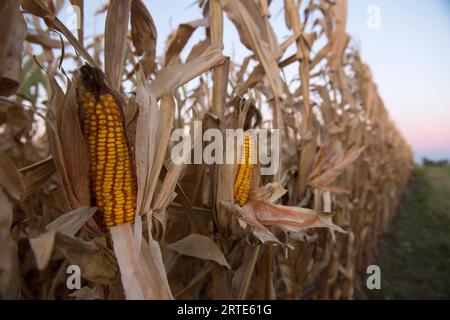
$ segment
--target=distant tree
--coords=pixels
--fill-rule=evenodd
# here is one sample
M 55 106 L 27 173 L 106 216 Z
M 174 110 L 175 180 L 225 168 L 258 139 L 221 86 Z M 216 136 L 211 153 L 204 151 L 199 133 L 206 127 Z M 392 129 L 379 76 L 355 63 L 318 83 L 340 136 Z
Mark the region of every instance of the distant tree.
M 450 160 L 446 159 L 435 161 L 429 159 L 424 157 L 422 161 L 423 161 L 423 165 L 426 166 L 444 167 L 450 166 L 449 165 L 449 161 Z
M 432 166 L 432 161 L 424 157 L 423 160 L 423 165 L 426 166 Z

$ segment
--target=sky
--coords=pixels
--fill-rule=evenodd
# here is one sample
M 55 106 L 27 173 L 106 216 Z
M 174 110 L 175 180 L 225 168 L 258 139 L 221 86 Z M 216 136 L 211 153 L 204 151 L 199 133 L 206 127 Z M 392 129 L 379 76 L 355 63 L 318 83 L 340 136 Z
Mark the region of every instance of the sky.
M 417 163 L 424 157 L 435 159 L 450 158 L 450 0 L 349 0 L 349 15 L 347 25 L 347 31 L 360 50 L 362 58 L 371 68 L 374 80 L 378 87 L 379 92 L 391 117 L 414 150 Z M 179 23 L 188 22 L 202 17 L 195 0 L 144 0 L 154 19 L 158 32 L 157 54 L 163 54 L 165 46 L 164 42 L 170 32 L 176 29 Z M 235 27 L 226 19 L 224 25 L 224 52 L 239 61 L 250 52 L 240 44 Z M 271 6 L 271 22 L 280 42 L 290 34 L 284 23 L 284 15 L 280 12 L 283 0 L 273 0 Z M 92 19 L 92 14 L 104 1 L 86 1 L 86 34 L 102 30 L 104 25 L 104 15 Z M 197 30 L 187 44 L 191 45 L 204 37 L 204 30 Z M 368 26 L 368 21 L 377 23 Z
M 368 0 L 349 0 L 349 9 L 348 32 L 360 46 L 362 57 L 370 66 L 381 96 L 393 119 L 415 152 L 415 160 L 425 157 L 436 159 L 445 158 L 450 159 L 450 1 L 442 0 L 386 0 L 382 1 Z M 371 5 L 377 5 L 380 10 L 381 22 L 380 29 L 367 29 L 367 8 Z

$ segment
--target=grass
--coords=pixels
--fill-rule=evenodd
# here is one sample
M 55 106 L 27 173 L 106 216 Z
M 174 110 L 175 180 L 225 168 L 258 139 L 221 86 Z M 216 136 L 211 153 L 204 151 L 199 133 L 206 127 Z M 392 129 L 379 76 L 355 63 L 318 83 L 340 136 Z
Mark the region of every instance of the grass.
M 380 299 L 450 299 L 450 168 L 424 167 L 415 169 L 408 189 L 402 200 L 398 214 L 388 233 L 382 238 L 377 263 L 381 268 L 381 290 L 373 290 L 367 292 L 369 298 Z

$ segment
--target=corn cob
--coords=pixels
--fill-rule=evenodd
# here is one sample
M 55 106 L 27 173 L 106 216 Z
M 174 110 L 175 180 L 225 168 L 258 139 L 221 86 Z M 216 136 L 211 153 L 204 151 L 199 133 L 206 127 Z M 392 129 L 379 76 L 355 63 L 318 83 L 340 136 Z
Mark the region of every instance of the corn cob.
M 91 187 L 96 203 L 102 215 L 103 222 L 108 228 L 119 224 L 134 221 L 136 202 L 136 194 L 134 176 L 128 144 L 124 129 L 123 116 L 119 106 L 111 94 L 104 90 L 97 92 L 95 87 L 91 92 L 87 86 L 83 95 L 82 108 L 86 113 L 82 124 L 83 133 L 88 145 L 90 157 L 90 165 Z
M 245 132 L 244 137 L 244 143 L 240 162 L 234 184 L 234 200 L 241 206 L 245 205 L 248 200 L 251 182 L 253 168 L 254 148 L 254 144 L 252 136 Z

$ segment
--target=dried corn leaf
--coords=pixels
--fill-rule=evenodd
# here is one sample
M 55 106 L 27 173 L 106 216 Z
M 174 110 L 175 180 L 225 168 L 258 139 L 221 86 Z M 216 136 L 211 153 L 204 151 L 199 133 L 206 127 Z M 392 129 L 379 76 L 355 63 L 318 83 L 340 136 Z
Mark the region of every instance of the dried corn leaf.
M 170 35 L 168 40 L 168 44 L 165 56 L 165 61 L 164 63 L 166 67 L 171 63 L 171 61 L 177 58 L 193 33 L 198 27 L 205 27 L 209 21 L 206 19 L 200 19 L 191 22 L 180 24 L 176 32 Z
M 251 280 L 254 274 L 254 270 L 260 251 L 261 246 L 248 247 L 248 245 L 245 249 L 242 261 L 243 261 L 242 265 L 238 268 L 232 280 L 232 286 L 233 296 L 238 299 L 242 300 L 246 299 L 250 285 Z
M 80 207 L 61 216 L 54 220 L 45 227 L 46 231 L 56 231 L 67 235 L 74 236 L 81 228 L 93 215 L 98 208 Z
M 249 231 L 259 239 L 262 243 L 271 245 L 276 244 L 282 244 L 269 229 L 268 229 L 258 220 L 254 211 L 249 209 L 247 206 L 240 207 L 239 205 L 230 202 L 224 201 L 220 201 L 221 205 L 230 212 L 236 215 L 239 220 L 240 226 L 245 230 L 249 229 Z
M 152 180 L 150 186 L 151 193 L 153 197 L 153 195 L 164 160 L 169 141 L 172 128 L 175 117 L 175 103 L 172 95 L 163 95 L 161 98 L 160 107 L 158 115 L 158 126 L 156 134 L 156 138 L 155 142 L 157 145 L 155 157 L 152 168 L 151 173 Z
M 118 271 L 116 262 L 105 253 L 97 251 L 86 252 L 65 248 L 62 250 L 64 255 L 70 263 L 79 266 L 81 271 L 81 276 L 85 279 L 97 284 L 108 285 L 114 284 L 118 276 Z
M 13 208 L 2 188 L 0 186 L 0 272 L 11 271 L 14 262 L 10 260 L 11 254 L 10 255 L 11 250 L 12 240 L 10 236 L 10 230 L 13 220 Z
M 267 201 L 271 203 L 273 203 L 282 197 L 287 191 L 286 189 L 282 187 L 279 183 L 270 183 L 262 187 L 257 187 L 250 190 L 250 199 Z
M 270 226 L 276 226 L 286 231 L 295 232 L 312 228 L 328 228 L 335 231 L 344 232 L 344 230 L 331 222 L 331 215 L 327 214 L 325 215 L 318 213 L 311 209 L 287 206 L 279 205 L 274 205 L 264 201 L 250 201 L 247 205 L 255 212 L 255 216 L 262 224 Z
M 332 70 L 336 70 L 341 63 L 343 52 L 347 44 L 348 40 L 348 36 L 346 32 L 347 15 L 348 7 L 348 0 L 341 0 L 337 1 L 335 6 L 333 6 L 333 10 L 336 18 L 335 27 L 335 32 L 331 41 L 332 45 L 331 54 L 329 62 L 330 66 Z
M 346 155 L 331 168 L 327 170 L 318 176 L 311 179 L 309 184 L 314 187 L 326 186 L 330 184 L 352 163 L 357 159 L 365 148 L 363 147 L 359 148 L 355 147 L 350 149 Z
M 151 176 L 154 164 L 156 145 L 156 138 L 158 126 L 159 112 L 156 99 L 146 84 L 141 80 L 138 84 L 136 95 L 136 102 L 139 106 L 139 114 L 136 126 L 135 148 L 136 170 L 138 192 L 137 193 L 137 202 L 136 213 L 141 214 L 149 212 L 155 186 L 153 182 L 156 177 Z
M 216 66 L 220 65 L 225 59 L 221 52 L 222 50 L 221 46 L 215 45 L 210 45 L 203 53 L 203 54 L 187 63 L 183 64 L 174 64 L 164 69 L 158 74 L 156 79 L 149 84 L 150 91 L 158 98 L 165 93 L 170 93 L 179 87 L 201 74 Z
M 21 81 L 22 73 L 21 64 L 22 66 L 22 60 L 23 42 L 27 33 L 25 21 L 19 9 L 19 3 L 16 1 L 7 1 L 2 3 L 0 10 L 0 17 L 2 20 L 2 27 L 4 27 L 0 40 L 2 44 L 2 48 L 0 50 L 0 95 L 7 96 L 15 94 Z
M 223 202 L 222 203 L 225 207 L 238 216 L 238 218 L 245 222 L 244 229 L 249 225 L 253 234 L 264 243 L 281 243 L 266 226 L 275 226 L 287 232 L 297 232 L 312 228 L 328 228 L 333 231 L 344 232 L 340 227 L 332 223 L 331 216 L 318 213 L 311 209 L 279 205 L 275 205 L 265 201 L 261 201 L 249 200 L 247 204 L 241 207 L 239 205 Z
M 71 32 L 54 14 L 42 0 L 22 0 L 21 3 L 22 9 L 26 12 L 30 13 L 43 19 L 48 27 L 56 30 L 62 33 L 67 39 L 71 44 L 90 65 L 97 67 L 97 63 L 96 62 L 82 44 Z
M 131 4 L 131 0 L 111 0 L 108 10 L 105 25 L 105 72 L 109 79 L 113 89 L 119 90 L 121 82 L 121 77 L 125 61 L 126 39 L 128 27 Z
M 21 278 L 19 260 L 17 255 L 18 249 L 16 243 L 12 242 L 10 247 L 9 254 L 9 259 L 11 263 L 10 271 L 2 272 L 0 274 L 0 299 L 11 300 L 17 300 L 20 298 L 22 282 L 21 284 Z
M 73 297 L 74 297 L 78 300 L 95 300 L 100 299 L 100 296 L 98 294 L 97 289 L 93 288 L 90 288 L 86 286 L 80 289 L 75 291 L 68 296 Z
M 123 224 L 111 228 L 111 234 L 115 253 L 117 258 L 120 270 L 122 283 L 125 291 L 126 298 L 131 300 L 166 299 L 170 298 L 169 293 L 162 284 L 167 283 L 167 279 L 161 279 L 161 270 L 155 266 L 155 263 L 163 265 L 161 257 L 154 254 L 154 245 L 151 249 L 145 248 L 141 251 L 142 257 L 138 252 L 133 239 L 134 238 L 130 224 Z M 145 240 L 141 243 L 145 246 Z
M 198 234 L 190 234 L 190 235 L 173 243 L 167 245 L 168 248 L 180 254 L 193 257 L 200 259 L 214 261 L 223 266 L 231 270 L 231 268 L 226 259 L 222 251 L 212 239 L 206 236 Z
M 155 70 L 156 66 L 155 60 L 156 50 L 157 31 L 152 17 L 145 5 L 141 0 L 132 0 L 131 5 L 131 36 L 133 44 L 136 50 L 136 55 L 140 56 L 144 54 L 144 56 L 140 63 L 143 67 L 146 78 L 148 78 L 151 72 Z
M 183 170 L 184 166 L 183 164 L 172 164 L 168 170 L 164 179 L 160 190 L 155 198 L 154 205 L 154 209 L 165 209 L 172 201 L 174 197 L 174 191 L 177 183 Z
M 17 169 L 13 161 L 0 150 L 0 184 L 8 193 L 12 197 L 18 201 L 22 195 L 24 191 L 25 187 L 24 179 L 22 175 Z
M 52 230 L 44 233 L 39 236 L 40 237 L 30 239 L 30 245 L 35 257 L 36 262 L 38 270 L 42 270 L 45 269 L 50 261 L 53 251 L 56 231 Z
M 22 195 L 23 200 L 27 199 L 42 187 L 52 176 L 55 172 L 55 166 L 51 157 L 50 157 L 38 162 L 26 167 L 20 169 L 20 173 L 22 173 L 25 186 L 25 189 Z
M 83 44 L 84 46 L 84 0 L 70 0 L 70 3 L 77 8 L 79 8 L 79 21 L 76 21 L 80 24 L 79 25 L 77 29 L 78 36 L 78 40 L 82 46 Z M 61 2 L 61 6 L 62 6 L 64 2 L 63 0 L 59 2 Z
M 286 26 L 288 29 L 297 31 L 301 29 L 301 24 L 298 12 L 298 10 L 295 5 L 293 0 L 284 0 L 284 6 L 285 22 Z
M 79 156 L 88 154 L 88 149 L 81 131 L 80 123 L 78 119 L 78 105 L 74 85 L 69 82 L 67 91 L 64 96 L 54 77 L 50 77 L 53 90 L 56 91 L 51 102 L 51 106 L 46 118 L 50 145 L 57 170 L 61 177 L 68 198 L 72 208 L 77 208 L 81 206 L 90 204 L 89 173 L 89 158 Z
M 146 271 L 148 276 L 154 278 L 158 289 L 158 299 L 170 300 L 174 298 L 173 297 L 169 284 L 167 277 L 167 273 L 164 266 L 163 261 L 162 255 L 159 243 L 152 238 L 150 233 L 148 244 L 146 241 L 142 241 L 141 258 L 142 263 L 147 267 L 144 270 Z
M 264 69 L 274 95 L 276 98 L 281 96 L 282 90 L 282 82 L 279 73 L 278 61 L 279 53 L 277 49 L 272 48 L 273 40 L 273 34 L 271 30 L 266 28 L 267 27 L 262 18 L 258 13 L 260 12 L 255 2 L 251 0 L 225 0 L 223 3 L 223 9 L 227 12 L 228 16 L 234 23 L 238 29 L 241 41 L 251 50 L 255 52 Z

